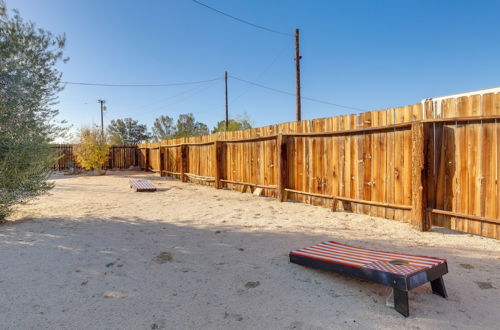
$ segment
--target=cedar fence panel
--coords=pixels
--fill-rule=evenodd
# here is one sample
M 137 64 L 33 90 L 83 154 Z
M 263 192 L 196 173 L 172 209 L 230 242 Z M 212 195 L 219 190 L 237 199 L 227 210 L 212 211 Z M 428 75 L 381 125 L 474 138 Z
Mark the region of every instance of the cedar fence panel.
M 134 166 L 137 166 L 137 150 L 136 146 L 111 146 L 110 151 L 110 156 L 108 162 L 108 168 L 117 169 L 127 169 Z
M 105 167 L 108 169 L 127 169 L 138 165 L 137 148 L 136 146 L 120 145 L 115 145 L 110 147 L 109 157 L 106 162 Z M 80 168 L 73 153 L 74 146 L 71 144 L 56 144 L 51 146 L 57 159 L 54 163 L 52 167 L 55 170 L 68 170 L 72 166 L 76 168 Z
M 69 144 L 58 144 L 51 146 L 54 152 L 54 154 L 57 159 L 54 163 L 52 167 L 55 170 L 63 170 L 68 169 L 71 163 L 75 166 L 77 166 L 73 152 L 73 145 Z
M 288 199 L 411 223 L 414 227 L 425 230 L 434 225 L 500 239 L 500 186 L 498 182 L 500 143 L 500 94 L 483 94 L 444 99 L 427 100 L 419 104 L 357 114 L 280 124 L 235 132 L 224 132 L 201 137 L 175 139 L 140 146 L 139 161 L 142 167 L 191 181 L 242 191 L 256 187 L 264 187 L 264 195 L 276 197 L 283 201 Z

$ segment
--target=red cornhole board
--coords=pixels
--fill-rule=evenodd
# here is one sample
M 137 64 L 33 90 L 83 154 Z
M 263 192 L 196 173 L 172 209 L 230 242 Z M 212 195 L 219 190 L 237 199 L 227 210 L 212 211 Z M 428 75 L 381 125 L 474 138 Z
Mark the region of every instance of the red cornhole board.
M 390 252 L 356 247 L 332 241 L 326 241 L 310 247 L 293 251 L 289 254 L 290 262 L 302 265 L 329 271 L 385 285 L 393 288 L 395 309 L 405 317 L 409 317 L 408 291 L 424 284 L 430 281 L 433 293 L 446 298 L 447 296 L 442 276 L 448 272 L 446 259 Z
M 156 186 L 152 184 L 149 180 L 143 179 L 129 179 L 130 187 L 134 189 L 137 192 L 153 192 L 157 190 Z

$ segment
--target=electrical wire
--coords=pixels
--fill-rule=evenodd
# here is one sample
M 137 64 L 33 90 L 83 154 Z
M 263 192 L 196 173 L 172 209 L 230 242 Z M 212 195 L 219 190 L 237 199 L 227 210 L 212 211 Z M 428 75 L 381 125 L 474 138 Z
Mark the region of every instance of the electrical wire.
M 236 80 L 249 84 L 265 89 L 284 94 L 292 96 L 297 96 L 295 95 L 297 94 L 267 86 L 254 82 L 233 76 L 234 75 L 227 75 L 230 77 Z M 313 98 L 302 96 L 301 99 L 333 106 L 349 109 L 359 111 L 367 111 L 367 110 L 351 106 L 333 103 L 331 102 Z
M 172 95 L 166 96 L 168 97 L 163 97 L 152 102 L 145 104 L 126 110 L 126 112 L 131 112 L 136 113 L 143 110 L 150 109 L 153 107 L 158 107 L 158 105 L 163 106 L 160 104 L 165 103 L 170 101 L 173 99 L 177 98 L 181 96 L 197 90 L 200 89 L 200 86 L 196 86 Z
M 148 113 L 163 111 L 166 107 L 170 107 L 177 104 L 184 102 L 189 99 L 198 94 L 213 87 L 218 83 L 216 82 L 213 83 L 207 86 L 200 87 L 190 90 L 186 93 L 184 94 L 189 94 L 191 95 L 186 95 L 178 100 L 174 101 L 173 103 L 169 103 L 157 106 L 154 107 L 154 108 L 141 111 L 141 114 Z
M 290 40 L 290 42 L 287 42 L 279 51 L 270 63 L 270 64 L 265 67 L 260 73 L 257 77 L 257 80 L 259 80 L 267 73 L 280 57 L 284 52 L 291 44 L 294 40 Z M 243 91 L 232 100 L 233 104 L 237 102 L 237 100 L 241 98 L 242 96 L 248 92 L 249 88 L 251 88 L 249 85 L 246 90 Z
M 259 29 L 267 31 L 273 33 L 288 36 L 294 36 L 291 34 L 279 31 L 259 25 L 250 22 L 239 18 L 224 12 L 208 5 L 196 0 L 191 0 L 195 3 L 199 5 L 207 8 L 218 13 L 237 21 L 251 26 Z
M 77 85 L 90 86 L 113 87 L 165 87 L 176 86 L 189 85 L 206 83 L 215 81 L 223 79 L 223 77 L 217 77 L 217 78 L 205 80 L 196 81 L 188 82 L 170 83 L 154 84 L 120 84 L 98 83 L 76 82 L 63 81 L 62 83 L 68 85 Z

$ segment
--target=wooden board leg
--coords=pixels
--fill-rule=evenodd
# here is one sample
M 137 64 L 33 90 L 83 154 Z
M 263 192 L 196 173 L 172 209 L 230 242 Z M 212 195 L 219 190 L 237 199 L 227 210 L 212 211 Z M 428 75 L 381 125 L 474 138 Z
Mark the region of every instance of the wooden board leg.
M 431 287 L 434 294 L 439 295 L 445 298 L 447 298 L 446 287 L 445 289 L 444 281 L 442 277 L 440 277 L 436 279 L 431 281 Z
M 405 291 L 394 288 L 393 290 L 394 298 L 394 304 L 396 311 L 397 311 L 404 316 L 407 317 L 409 316 L 408 292 L 409 291 Z

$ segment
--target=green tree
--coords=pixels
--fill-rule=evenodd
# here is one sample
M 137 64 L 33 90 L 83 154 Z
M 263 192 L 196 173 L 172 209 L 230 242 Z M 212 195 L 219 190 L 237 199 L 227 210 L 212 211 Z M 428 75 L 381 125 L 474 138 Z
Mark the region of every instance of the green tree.
M 173 118 L 163 115 L 155 119 L 152 130 L 153 136 L 154 141 L 160 141 L 176 136 L 176 127 L 175 129 Z
M 74 153 L 76 157 L 76 161 L 83 167 L 88 170 L 94 170 L 99 173 L 101 172 L 109 156 L 109 145 L 107 144 L 106 137 L 101 135 L 101 130 L 96 126 L 88 128 L 84 128 L 80 131 L 78 144 L 74 147 Z
M 61 74 L 55 67 L 61 61 L 67 61 L 63 57 L 63 50 L 66 36 L 56 36 L 45 30 L 36 27 L 34 23 L 24 21 L 17 10 L 12 11 L 12 16 L 8 12 L 4 1 L 0 0 L 0 220 L 11 214 L 15 206 L 26 202 L 46 192 L 54 186 L 48 180 L 54 159 L 49 143 L 57 136 L 63 133 L 64 124 L 55 120 L 58 112 L 54 107 L 57 100 L 57 94 L 62 88 L 60 82 Z
M 176 132 L 175 137 L 186 137 L 208 135 L 210 131 L 207 125 L 203 123 L 196 121 L 194 116 L 191 112 L 187 114 L 183 114 L 179 115 L 176 125 Z
M 147 131 L 147 126 L 143 124 L 139 124 L 138 121 L 131 118 L 126 118 L 122 119 L 112 120 L 111 121 L 107 128 L 108 135 L 110 136 L 110 143 L 114 145 L 133 145 L 141 143 L 150 139 L 150 135 Z
M 238 117 L 234 119 L 229 119 L 228 123 L 228 127 L 227 131 L 234 131 L 243 130 L 252 128 L 252 126 L 249 119 L 245 116 L 241 118 Z M 225 120 L 223 120 L 218 122 L 212 131 L 212 133 L 222 132 L 226 132 L 226 125 Z

